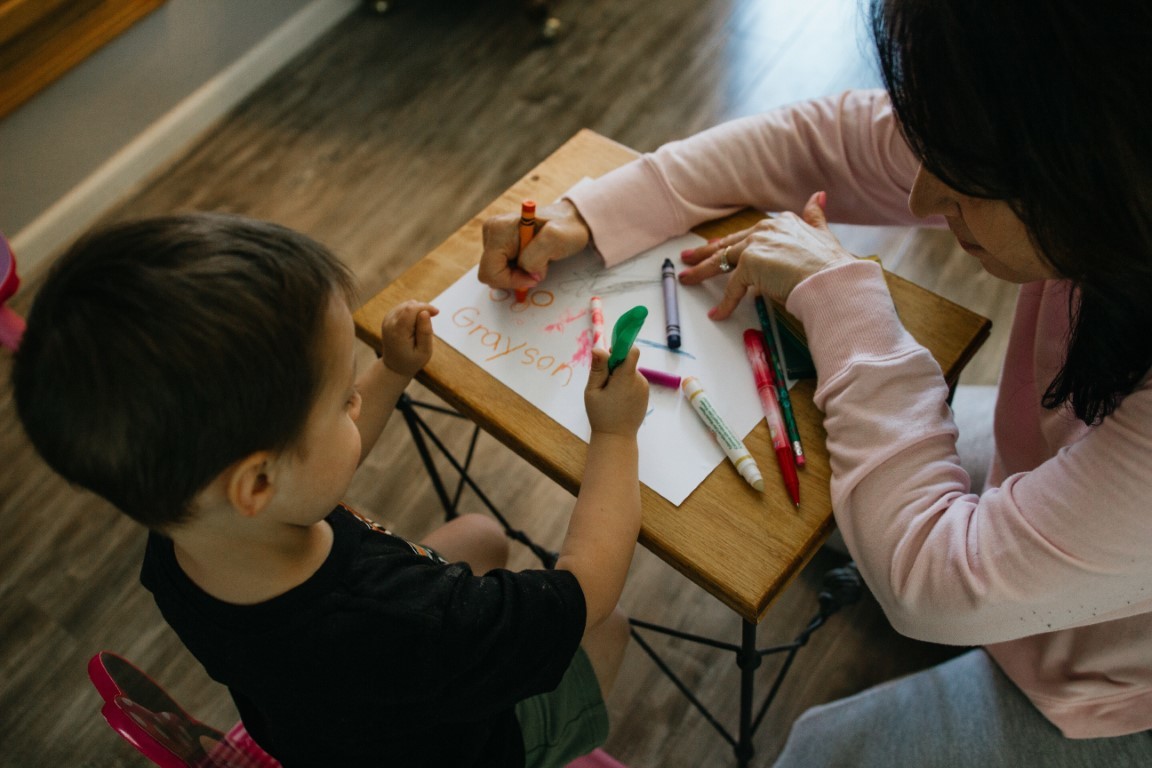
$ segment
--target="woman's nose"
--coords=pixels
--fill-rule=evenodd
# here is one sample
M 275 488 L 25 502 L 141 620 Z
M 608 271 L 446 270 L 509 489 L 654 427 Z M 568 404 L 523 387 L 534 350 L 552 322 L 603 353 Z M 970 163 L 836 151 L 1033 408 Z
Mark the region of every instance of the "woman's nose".
M 909 208 L 912 213 L 920 218 L 936 215 L 956 215 L 958 206 L 958 194 L 930 172 L 921 164 L 917 172 L 909 198 Z

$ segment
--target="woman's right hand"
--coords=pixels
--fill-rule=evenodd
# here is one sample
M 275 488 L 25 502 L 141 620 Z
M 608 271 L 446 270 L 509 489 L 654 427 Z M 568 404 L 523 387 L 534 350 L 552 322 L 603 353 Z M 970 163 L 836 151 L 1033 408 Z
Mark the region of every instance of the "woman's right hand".
M 587 225 L 573 204 L 565 199 L 538 209 L 536 215 L 536 235 L 522 253 L 519 247 L 519 214 L 508 214 L 491 217 L 483 223 L 483 252 L 479 263 L 478 277 L 481 282 L 495 288 L 509 290 L 530 289 L 545 279 L 550 262 L 566 258 L 582 251 L 589 243 L 590 233 Z

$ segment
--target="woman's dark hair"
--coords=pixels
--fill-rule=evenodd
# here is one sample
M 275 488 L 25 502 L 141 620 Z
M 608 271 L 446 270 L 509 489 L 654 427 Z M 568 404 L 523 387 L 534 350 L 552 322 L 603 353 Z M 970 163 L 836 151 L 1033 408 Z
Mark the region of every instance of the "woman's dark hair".
M 321 337 L 325 312 L 334 295 L 352 301 L 351 275 L 325 248 L 305 236 L 275 225 L 221 214 L 195 214 L 118 224 L 85 236 L 57 261 L 34 301 L 13 370 L 14 395 L 19 416 L 38 453 L 62 476 L 103 496 L 139 522 L 160 530 L 186 520 L 194 496 L 232 463 L 258 450 L 291 448 L 301 433 L 322 380 Z
M 1052 409 L 1068 404 L 1086 424 L 1100 423 L 1152 368 L 1152 110 L 1147 106 L 1152 90 L 1152 4 L 1143 2 L 1086 3 L 1075 0 L 872 0 L 871 21 L 883 77 L 905 136 L 928 170 L 962 195 L 1006 201 L 1028 229 L 1036 248 L 1058 273 L 1076 285 L 1069 305 L 1071 328 L 1064 365 L 1044 392 L 1043 405 Z

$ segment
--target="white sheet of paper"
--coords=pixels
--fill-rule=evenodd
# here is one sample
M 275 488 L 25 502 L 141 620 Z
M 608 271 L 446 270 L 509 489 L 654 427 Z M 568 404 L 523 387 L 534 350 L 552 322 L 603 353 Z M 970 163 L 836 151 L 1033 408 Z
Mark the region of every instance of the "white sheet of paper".
M 763 416 L 743 345 L 743 329 L 759 327 L 752 300 L 744 300 L 732 318 L 718 324 L 706 316 L 722 297 L 723 277 L 695 287 L 677 286 L 682 342 L 680 350 L 669 350 L 666 341 L 661 265 L 669 257 L 678 271 L 683 268 L 679 252 L 706 242 L 696 235 L 685 234 L 608 270 L 596 254 L 587 252 L 551 265 L 546 279 L 519 305 L 507 291 L 493 290 L 478 281 L 474 267 L 432 302 L 441 310 L 434 322 L 435 334 L 586 442 L 591 434 L 583 402 L 591 351 L 590 298 L 599 295 L 603 301 L 606 344 L 618 317 L 633 306 L 644 305 L 650 311 L 636 343 L 641 352 L 639 365 L 685 377 L 696 376 L 719 412 L 735 433 L 745 437 Z M 677 506 L 727 457 L 679 391 L 651 384 L 648 413 L 638 435 L 640 480 Z M 754 456 L 766 478 L 774 470 L 775 456 Z

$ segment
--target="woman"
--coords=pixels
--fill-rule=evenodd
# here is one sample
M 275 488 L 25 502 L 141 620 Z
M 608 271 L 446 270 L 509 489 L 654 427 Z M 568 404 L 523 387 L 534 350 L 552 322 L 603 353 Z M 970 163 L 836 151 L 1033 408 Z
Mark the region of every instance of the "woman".
M 872 23 L 887 91 L 849 93 L 718 126 L 570 191 L 564 201 L 537 214 L 544 226 L 523 254 L 517 254 L 514 216 L 487 223 L 480 278 L 493 285 L 524 287 L 546 276 L 548 262 L 573 254 L 591 240 L 609 266 L 699 223 L 750 205 L 767 211 L 798 210 L 684 254 L 686 286 L 729 272 L 723 300 L 709 313 L 719 323 L 751 292 L 782 301 L 804 325 L 818 372 L 817 404 L 826 415 L 835 516 L 846 545 L 895 628 L 911 636 L 941 643 L 982 646 L 940 666 L 808 712 L 795 726 L 778 765 L 1110 765 L 1152 765 L 1152 269 L 1152 118 L 1145 106 L 1152 63 L 1152 7 L 1144 3 L 1025 2 L 1008 0 L 873 0 Z M 900 325 L 878 266 L 847 254 L 825 225 L 831 221 L 875 224 L 946 223 L 962 247 L 993 275 L 1021 285 L 994 418 L 995 453 L 987 488 L 973 488 L 956 455 L 957 435 L 939 368 Z

